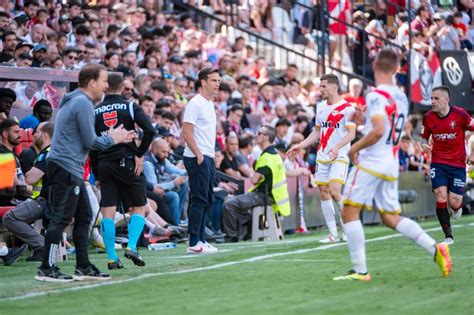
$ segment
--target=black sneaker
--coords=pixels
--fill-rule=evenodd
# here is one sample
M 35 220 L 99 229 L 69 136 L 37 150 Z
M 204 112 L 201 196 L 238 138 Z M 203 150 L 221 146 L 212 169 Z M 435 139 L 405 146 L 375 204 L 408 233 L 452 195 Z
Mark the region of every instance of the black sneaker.
M 19 257 L 27 250 L 28 246 L 27 244 L 23 244 L 21 247 L 13 248 L 8 248 L 8 253 L 7 255 L 2 257 L 3 261 L 5 266 L 9 266 L 11 265 L 18 260 Z
M 132 261 L 136 266 L 140 266 L 141 267 L 145 266 L 145 263 L 143 259 L 138 252 L 135 252 L 127 248 L 125 251 L 125 255 L 124 253 L 125 258 L 132 260 Z
M 108 270 L 112 270 L 119 269 L 125 268 L 124 267 L 120 259 L 116 260 L 118 261 L 109 261 L 107 264 Z
M 33 254 L 30 257 L 26 258 L 26 261 L 31 262 L 41 262 L 44 252 L 44 248 L 39 248 L 41 249 L 34 250 Z
M 86 268 L 84 268 L 76 267 L 75 272 L 73 278 L 78 281 L 89 280 L 107 280 L 111 279 L 111 275 L 101 272 L 95 265 L 91 264 Z
M 47 268 L 40 266 L 38 269 L 37 276 L 36 274 L 35 279 L 39 281 L 50 282 L 70 282 L 74 281 L 73 277 L 62 273 L 57 266 L 55 266 Z

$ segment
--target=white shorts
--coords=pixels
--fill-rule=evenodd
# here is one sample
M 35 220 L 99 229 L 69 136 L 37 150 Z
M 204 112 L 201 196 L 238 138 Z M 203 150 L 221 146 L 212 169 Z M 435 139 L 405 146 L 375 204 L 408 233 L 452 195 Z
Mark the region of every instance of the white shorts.
M 348 164 L 344 161 L 335 161 L 331 163 L 325 163 L 317 162 L 317 168 L 315 176 L 315 183 L 318 185 L 327 185 L 331 182 L 336 182 L 344 185 L 347 177 Z
M 393 181 L 389 181 L 368 173 L 365 171 L 356 167 L 353 167 L 350 172 L 348 177 L 346 186 L 344 188 L 344 204 L 347 205 L 364 208 L 368 210 L 372 210 L 374 202 L 378 211 L 382 213 L 388 213 L 397 214 L 401 212 L 401 209 L 398 196 L 398 180 Z

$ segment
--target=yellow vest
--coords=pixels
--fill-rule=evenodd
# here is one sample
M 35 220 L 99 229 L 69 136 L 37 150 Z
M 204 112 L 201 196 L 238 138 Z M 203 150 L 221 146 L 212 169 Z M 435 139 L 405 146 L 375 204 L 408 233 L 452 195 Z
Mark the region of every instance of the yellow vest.
M 256 160 L 255 169 L 258 169 L 262 167 L 269 167 L 272 173 L 272 184 L 271 193 L 273 198 L 273 202 L 272 206 L 274 212 L 279 212 L 283 216 L 289 216 L 291 212 L 288 190 L 287 187 L 286 172 L 284 164 L 279 154 L 272 154 L 265 152 Z M 253 191 L 263 183 L 263 181 L 259 182 L 261 183 L 257 183 L 255 187 L 253 187 L 248 191 Z
M 35 199 L 39 197 L 43 186 L 42 177 L 39 181 L 32 185 L 32 199 Z M 50 146 L 45 150 L 48 152 L 50 152 L 51 148 L 51 146 Z M 44 158 L 46 158 L 45 156 Z

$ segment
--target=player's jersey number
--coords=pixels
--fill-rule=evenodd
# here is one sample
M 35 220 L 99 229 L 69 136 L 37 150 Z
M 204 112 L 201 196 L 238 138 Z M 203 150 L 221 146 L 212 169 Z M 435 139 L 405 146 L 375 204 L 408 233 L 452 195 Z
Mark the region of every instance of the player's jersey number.
M 386 141 L 387 146 L 388 145 L 392 145 L 397 146 L 399 142 L 404 128 L 405 118 L 404 114 L 401 114 L 397 116 L 397 112 L 393 112 L 390 116 L 391 125 L 389 135 Z

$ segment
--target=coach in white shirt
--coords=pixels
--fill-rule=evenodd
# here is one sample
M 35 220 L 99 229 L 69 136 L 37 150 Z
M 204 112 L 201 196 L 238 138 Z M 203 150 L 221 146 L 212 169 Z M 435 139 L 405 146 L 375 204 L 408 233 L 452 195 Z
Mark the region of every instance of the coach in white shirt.
M 188 220 L 188 230 L 190 237 L 187 252 L 195 254 L 213 253 L 217 252 L 217 248 L 207 243 L 204 237 L 205 219 L 207 211 L 211 211 L 213 204 L 213 190 L 215 174 L 214 154 L 216 137 L 216 118 L 215 107 L 213 101 L 218 92 L 221 79 L 217 69 L 209 68 L 203 68 L 198 75 L 198 79 L 201 86 L 200 92 L 188 102 L 185 108 L 183 120 L 182 136 L 185 141 L 186 145 L 184 153 L 184 164 L 189 175 L 190 193 L 190 206 Z

